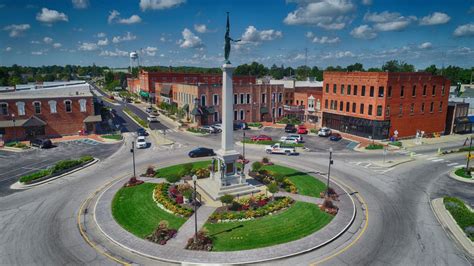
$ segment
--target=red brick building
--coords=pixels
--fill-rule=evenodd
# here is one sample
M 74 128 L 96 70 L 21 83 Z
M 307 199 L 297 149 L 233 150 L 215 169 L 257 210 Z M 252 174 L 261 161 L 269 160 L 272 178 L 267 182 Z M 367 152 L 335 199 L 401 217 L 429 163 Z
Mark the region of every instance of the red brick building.
M 378 139 L 387 139 L 392 136 L 403 137 L 415 136 L 417 132 L 423 131 L 427 134 L 436 133 L 441 133 L 445 130 L 446 116 L 449 95 L 450 81 L 441 76 L 435 76 L 428 73 L 417 72 L 413 73 L 369 72 L 324 72 L 323 99 L 323 125 L 340 131 L 364 137 Z
M 322 101 L 322 87 L 298 87 L 294 89 L 293 96 L 293 100 L 295 105 L 285 105 L 285 116 L 289 117 L 290 116 L 297 118 L 308 126 L 313 127 L 319 127 L 322 119 L 321 105 Z
M 7 142 L 13 140 L 23 140 L 38 137 L 57 137 L 63 135 L 71 135 L 78 134 L 79 131 L 84 130 L 91 132 L 95 130 L 95 123 L 101 121 L 100 115 L 96 116 L 94 112 L 93 96 L 87 83 L 80 85 L 64 86 L 53 88 L 19 90 L 0 93 L 0 130 L 1 140 Z

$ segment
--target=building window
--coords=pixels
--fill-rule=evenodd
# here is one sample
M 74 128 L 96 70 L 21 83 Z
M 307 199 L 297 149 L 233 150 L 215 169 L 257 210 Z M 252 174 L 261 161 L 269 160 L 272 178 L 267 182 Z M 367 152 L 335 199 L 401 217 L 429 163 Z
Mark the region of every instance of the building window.
M 358 86 L 356 85 L 354 85 L 354 90 L 353 95 L 356 96 L 357 96 L 358 90 Z
M 341 85 L 341 95 L 344 95 L 344 85 Z
M 251 95 L 250 94 L 246 94 L 247 102 L 247 104 L 250 104 L 251 102 Z
M 329 84 L 326 84 L 326 93 L 329 93 Z
M 445 95 L 445 87 L 443 84 L 441 90 L 441 95 L 445 96 L 443 95 Z
M 351 93 L 351 85 L 347 85 L 347 95 L 350 95 Z
M 278 116 L 281 117 L 282 115 L 282 109 L 280 106 L 278 109 Z
M 372 115 L 372 111 L 373 107 L 370 103 L 370 105 L 368 105 L 368 114 L 369 116 Z
M 356 111 L 356 103 L 353 103 L 352 106 L 352 112 L 355 113 Z
M 318 110 L 318 112 L 321 108 L 321 104 L 319 99 L 317 99 L 316 106 L 316 110 Z M 313 105 L 314 108 L 314 103 Z M 314 100 L 312 101 L 314 102 Z
M 336 94 L 337 92 L 337 86 L 335 83 L 333 86 L 333 93 Z
M 425 84 L 423 87 L 423 94 L 421 95 L 426 96 L 427 85 Z
M 380 86 L 378 90 L 378 97 L 384 97 L 384 87 L 382 86 Z
M 236 94 L 234 94 L 234 104 L 238 104 L 238 95 Z
M 282 103 L 282 99 L 283 95 L 282 93 L 279 93 L 278 98 L 278 102 L 281 103 Z
M 35 114 L 41 114 L 41 103 L 36 101 L 37 102 L 33 102 L 34 110 L 35 110 Z M 54 105 L 55 107 L 57 106 L 55 105 Z M 53 113 L 53 111 L 50 112 Z
M 350 110 L 350 103 L 348 102 L 346 102 L 346 112 L 349 112 Z
M 240 110 L 240 120 L 245 120 L 245 114 L 244 110 Z
M 238 120 L 238 111 L 236 110 L 234 110 L 234 120 Z
M 344 106 L 343 101 L 340 101 L 339 110 L 339 111 L 343 111 Z
M 399 116 L 402 116 L 403 112 L 403 104 L 400 104 L 399 109 Z
M 432 96 L 435 96 L 436 86 L 437 85 L 433 85 L 432 90 Z
M 214 94 L 213 97 L 213 104 L 214 106 L 219 105 L 219 95 L 218 94 Z
M 0 103 L 0 113 L 3 115 L 8 115 L 8 104 L 6 103 Z
M 425 103 L 422 103 L 421 108 L 421 113 L 424 113 L 425 105 Z
M 214 114 L 214 122 L 219 122 L 219 114 L 220 113 L 216 112 Z
M 64 100 L 65 108 L 66 112 L 72 112 L 72 105 L 70 100 L 66 100 L 65 102 Z
M 412 97 L 415 97 L 416 95 L 416 85 L 413 85 L 412 92 Z
M 392 97 L 392 86 L 389 86 L 388 89 L 388 97 Z
M 18 110 L 18 115 L 21 116 L 25 115 L 25 103 L 23 102 L 16 102 L 16 103 Z
M 303 100 L 299 103 L 302 103 L 299 105 L 304 106 L 304 101 Z
M 377 114 L 375 115 L 379 116 L 382 116 L 382 112 L 383 110 L 382 105 L 378 105 L 377 108 Z
M 413 115 L 414 114 L 415 104 L 413 103 L 411 103 L 410 108 L 410 114 Z
M 404 95 L 404 86 L 401 86 L 400 94 L 400 98 L 401 96 L 403 99 Z
M 374 97 L 374 86 L 370 86 L 370 97 Z
M 430 112 L 431 114 L 434 110 L 434 102 L 431 102 L 430 107 Z
M 80 99 L 79 102 L 80 108 L 80 112 L 86 112 L 87 102 L 87 100 L 85 99 Z
M 440 102 L 439 107 L 439 112 L 442 112 L 443 106 L 443 102 Z
M 261 95 L 261 103 L 265 104 L 266 102 L 266 95 L 267 94 L 263 93 Z
M 360 104 L 360 114 L 364 114 L 364 104 Z
M 201 106 L 206 106 L 206 96 L 205 95 L 201 95 Z
M 361 91 L 361 96 L 365 96 L 365 86 L 362 86 Z
M 244 104 L 244 94 L 240 94 L 240 103 L 243 104 Z
M 299 105 L 299 100 L 296 100 L 296 105 Z
M 390 116 L 390 106 L 386 106 L 386 116 Z
M 325 104 L 325 109 L 328 109 L 328 99 L 325 99 L 325 103 L 324 106 Z
M 337 102 L 335 99 L 334 104 L 334 110 L 337 110 Z

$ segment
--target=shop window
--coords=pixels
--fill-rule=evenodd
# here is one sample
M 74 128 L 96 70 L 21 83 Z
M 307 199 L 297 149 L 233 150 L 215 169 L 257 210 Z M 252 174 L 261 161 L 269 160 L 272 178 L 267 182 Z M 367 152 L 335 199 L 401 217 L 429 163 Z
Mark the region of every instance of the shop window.
M 368 105 L 368 115 L 371 116 L 372 115 L 372 111 L 373 107 L 372 105 Z

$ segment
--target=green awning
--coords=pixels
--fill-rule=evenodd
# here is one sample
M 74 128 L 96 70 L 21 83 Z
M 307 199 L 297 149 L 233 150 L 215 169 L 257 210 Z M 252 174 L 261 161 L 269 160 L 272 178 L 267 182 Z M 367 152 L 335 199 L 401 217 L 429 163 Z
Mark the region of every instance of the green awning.
M 144 91 L 140 91 L 139 94 L 141 96 L 145 98 L 149 98 L 149 93 Z
M 260 113 L 263 114 L 268 114 L 269 112 L 267 107 L 261 107 L 260 109 Z

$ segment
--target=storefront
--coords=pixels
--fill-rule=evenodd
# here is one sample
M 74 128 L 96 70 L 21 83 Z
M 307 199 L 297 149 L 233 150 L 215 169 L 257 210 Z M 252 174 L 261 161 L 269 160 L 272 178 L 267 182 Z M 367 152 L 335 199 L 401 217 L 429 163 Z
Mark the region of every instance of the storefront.
M 323 115 L 323 126 L 336 130 L 347 133 L 359 136 L 366 138 L 381 139 L 389 139 L 390 120 L 383 121 L 373 120 L 340 115 L 324 112 Z

